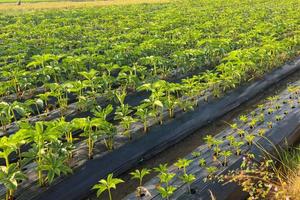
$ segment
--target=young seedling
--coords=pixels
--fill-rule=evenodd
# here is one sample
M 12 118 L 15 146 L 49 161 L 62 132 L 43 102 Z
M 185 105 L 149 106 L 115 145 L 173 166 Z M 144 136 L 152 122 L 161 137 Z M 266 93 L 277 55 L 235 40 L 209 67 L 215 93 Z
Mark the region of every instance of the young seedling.
M 260 122 L 264 122 L 265 118 L 265 117 L 264 113 L 261 113 L 258 117 L 258 121 Z
M 175 173 L 162 173 L 158 175 L 159 180 L 160 178 L 160 183 L 163 184 L 165 184 L 165 187 L 161 186 L 161 185 L 157 187 L 158 191 L 161 195 L 162 197 L 167 199 L 168 200 L 169 200 L 169 197 L 173 194 L 176 189 L 174 186 L 169 185 L 169 182 L 175 177 Z
M 183 169 L 183 173 L 186 173 L 186 169 L 190 164 L 192 161 L 192 160 L 183 159 L 179 159 L 174 165 L 177 167 L 179 168 L 177 169 Z
M 141 104 L 137 109 L 136 113 L 135 114 L 143 124 L 143 130 L 145 134 L 148 130 L 148 121 L 150 117 L 155 117 L 155 113 L 153 113 L 153 111 L 148 108 L 145 104 Z
M 274 113 L 274 109 L 273 108 L 269 108 L 267 111 L 269 115 L 273 113 Z
M 164 105 L 162 101 L 163 97 L 164 98 L 166 86 L 167 82 L 163 80 L 159 80 L 151 84 L 149 83 L 141 85 L 143 86 L 138 87 L 139 92 L 140 91 L 144 90 L 151 91 L 151 94 L 149 98 L 144 100 L 144 103 L 148 104 L 151 108 L 153 113 L 155 113 L 155 115 L 159 117 L 159 123 L 162 124 L 163 122 L 163 111 Z
M 184 175 L 180 176 L 180 178 L 183 182 L 187 184 L 188 190 L 188 191 L 191 195 L 192 192 L 191 187 L 191 183 L 196 179 L 195 175 L 191 174 L 182 174 Z
M 109 200 L 113 200 L 112 199 L 111 189 L 116 189 L 116 186 L 119 184 L 125 182 L 121 179 L 117 178 L 113 178 L 113 174 L 109 174 L 106 180 L 105 179 L 101 179 L 98 184 L 94 185 L 92 189 L 97 190 L 97 197 L 99 197 L 103 192 L 107 190 L 108 192 Z
M 190 174 L 187 173 L 186 169 L 190 164 L 193 161 L 191 160 L 183 159 L 179 159 L 174 165 L 178 167 L 179 169 L 183 169 L 183 175 L 180 177 L 183 182 L 187 184 L 189 193 L 191 193 L 191 191 L 190 184 L 196 179 L 194 175 Z
M 165 98 L 164 103 L 165 106 L 168 110 L 169 114 L 169 118 L 173 118 L 175 117 L 174 115 L 174 111 L 175 107 L 179 104 L 179 102 L 176 97 L 175 97 L 171 95 L 169 95 L 169 96 Z
M 72 120 L 72 123 L 76 129 L 80 129 L 84 132 L 81 133 L 81 137 L 82 136 L 86 138 L 86 142 L 88 149 L 88 158 L 91 159 L 92 159 L 93 150 L 95 138 L 93 133 L 94 133 L 93 129 L 91 128 L 93 127 L 91 122 L 90 118 L 76 118 Z
M 117 134 L 117 129 L 112 123 L 105 121 L 104 120 L 99 128 L 99 132 L 104 136 L 104 143 L 107 149 L 109 150 L 113 150 L 114 148 L 114 139 Z
M 0 120 L 3 130 L 3 131 L 6 135 L 7 129 L 7 125 L 11 123 L 14 120 L 16 123 L 18 120 L 16 114 L 17 113 L 21 115 L 22 116 L 24 116 L 25 110 L 22 105 L 22 104 L 18 102 L 10 103 L 12 104 L 5 102 L 0 102 Z
M 240 137 L 243 137 L 245 135 L 246 131 L 242 129 L 239 129 L 237 132 Z
M 150 172 L 151 170 L 143 168 L 142 170 L 135 170 L 135 171 L 130 173 L 132 177 L 131 179 L 138 179 L 139 183 L 139 185 L 136 189 L 136 193 L 139 198 L 140 198 L 146 195 L 145 193 L 147 193 L 148 195 L 149 192 L 146 188 L 142 187 L 143 183 L 143 179 L 146 175 L 150 174 Z
M 228 135 L 227 137 L 226 135 L 226 138 L 229 142 L 228 146 L 229 144 L 231 147 L 236 140 L 234 136 L 232 135 Z
M 265 105 L 263 104 L 261 104 L 257 106 L 260 111 L 264 111 L 265 109 Z
M 259 129 L 258 132 L 259 137 L 260 136 L 264 136 L 266 132 L 266 129 Z
M 206 164 L 206 160 L 204 158 L 200 158 L 202 159 L 199 159 L 198 164 L 200 167 L 204 167 Z
M 43 106 L 44 104 L 46 114 L 50 111 L 50 107 L 48 103 L 49 99 L 50 95 L 51 97 L 51 92 L 47 92 L 37 95 L 39 98 L 39 99 L 43 101 Z
M 14 163 L 7 166 L 0 166 L 0 184 L 4 186 L 6 190 L 6 195 L 5 199 L 8 200 L 13 200 L 14 198 L 14 191 L 17 189 L 19 182 L 24 180 L 27 178 L 19 169 L 16 163 Z
M 181 107 L 179 108 L 183 110 L 183 112 L 192 111 L 194 108 L 194 103 L 188 100 L 184 99 L 182 100 L 180 100 L 178 106 Z
M 67 165 L 66 161 L 68 157 L 66 156 L 68 155 L 62 155 L 57 153 L 47 152 L 44 156 L 43 160 L 40 166 L 39 167 L 40 170 L 47 173 L 47 180 L 49 184 L 51 184 L 56 176 L 60 176 L 61 174 L 65 174 L 72 173 L 72 169 Z M 59 149 L 54 150 L 57 151 L 61 149 Z
M 108 115 L 113 111 L 113 106 L 110 104 L 108 105 L 104 108 L 102 108 L 99 106 L 97 106 L 93 109 L 92 110 L 93 115 L 96 117 L 101 119 L 105 121 L 106 120 Z
M 221 152 L 220 145 L 224 143 L 224 141 L 222 140 L 215 139 L 213 142 L 214 147 L 213 151 L 214 149 L 214 154 L 215 156 L 219 156 L 220 150 Z
M 270 130 L 273 126 L 273 122 L 269 121 L 271 122 L 266 123 L 268 124 L 268 128 L 270 128 Z
M 154 171 L 159 173 L 160 174 L 167 173 L 168 169 L 168 165 L 166 164 L 159 164 L 159 166 L 152 169 L 154 170 Z
M 251 111 L 250 113 L 251 117 L 254 117 L 258 114 L 254 111 Z
M 213 155 L 213 160 L 217 160 L 218 157 L 221 151 L 221 149 L 217 146 L 216 145 L 213 149 L 214 154 Z
M 219 169 L 217 167 L 213 166 L 210 166 L 206 167 L 206 170 L 208 174 L 206 178 L 205 177 L 203 181 L 206 182 L 208 180 L 212 180 L 214 173 Z
M 127 104 L 122 104 L 122 105 L 117 107 L 116 110 L 114 120 L 122 120 L 124 117 L 129 116 L 129 115 L 132 111 L 131 107 Z
M 47 144 L 57 141 L 61 137 L 63 133 L 62 133 L 57 129 L 56 124 L 55 122 L 36 122 L 35 126 L 33 127 L 28 127 L 27 129 L 23 129 L 25 135 L 25 132 L 28 136 L 29 134 L 30 139 L 33 143 L 32 148 L 28 152 L 24 152 L 24 157 L 28 160 L 35 160 L 36 164 L 37 164 L 36 168 L 38 176 L 39 186 L 43 186 L 45 182 L 43 175 L 43 169 L 42 171 L 41 167 L 43 164 L 44 156 L 44 152 L 46 152 L 50 150 L 47 148 Z
M 58 130 L 62 132 L 65 136 L 65 140 L 66 139 L 68 143 L 73 144 L 73 138 L 72 131 L 76 130 L 75 129 L 75 126 L 70 122 L 65 121 L 65 119 L 63 116 L 62 118 L 56 121 L 56 126 Z
M 131 130 L 131 125 L 136 122 L 137 122 L 137 119 L 134 118 L 130 116 L 127 116 L 123 117 L 120 123 L 120 124 L 123 128 L 124 129 L 123 131 L 123 135 L 127 136 L 130 140 L 132 139 Z
M 194 159 L 200 157 L 201 153 L 198 151 L 194 151 L 193 153 L 192 151 L 192 155 Z
M 248 119 L 249 118 L 245 115 L 241 115 L 239 118 L 239 120 L 243 122 L 243 123 L 247 123 Z
M 41 110 L 44 106 L 44 102 L 40 99 L 29 99 L 25 101 L 25 104 L 28 106 L 34 106 L 37 113 L 39 115 L 41 114 Z
M 244 143 L 243 141 L 235 141 L 233 144 L 234 150 L 235 148 L 235 153 L 236 155 L 240 155 L 241 153 L 241 146 L 245 144 Z
M 17 148 L 12 139 L 12 137 L 10 137 L 4 136 L 0 138 L 0 158 L 3 158 L 5 162 L 6 167 L 8 168 L 10 166 L 9 157 L 13 152 L 16 152 Z
M 209 149 L 210 148 L 211 148 L 213 144 L 214 139 L 212 135 L 206 135 L 204 138 L 205 141 Z
M 279 96 L 275 95 L 276 96 L 271 96 L 266 99 L 270 102 L 271 106 L 275 106 L 274 105 L 277 100 L 279 100 Z
M 280 115 L 276 115 L 275 118 L 276 121 L 280 121 L 284 118 Z
M 258 119 L 254 118 L 249 122 L 249 125 L 250 129 L 256 128 L 255 127 L 258 121 Z
M 233 130 L 237 130 L 238 128 L 238 127 L 237 123 L 232 123 L 234 124 L 230 124 L 230 126 Z
M 232 152 L 230 151 L 223 151 L 220 153 L 221 157 L 222 155 L 224 159 L 223 164 L 223 166 L 227 166 L 228 162 L 228 158 L 232 155 Z
M 252 145 L 254 138 L 255 140 L 255 135 L 248 134 L 245 136 L 246 142 L 247 140 L 248 145 Z

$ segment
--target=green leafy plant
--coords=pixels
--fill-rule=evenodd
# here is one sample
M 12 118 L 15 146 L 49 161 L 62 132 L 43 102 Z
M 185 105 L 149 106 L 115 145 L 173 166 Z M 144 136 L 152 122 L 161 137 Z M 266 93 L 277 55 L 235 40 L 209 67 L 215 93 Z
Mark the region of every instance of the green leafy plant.
M 150 117 L 154 117 L 155 116 L 155 112 L 154 114 L 153 111 L 148 108 L 147 107 L 145 104 L 141 104 L 138 108 L 137 106 L 137 112 L 136 110 L 135 114 L 143 124 L 143 131 L 146 132 L 148 131 L 148 121 Z
M 214 139 L 213 136 L 209 135 L 206 135 L 204 138 L 205 141 L 209 149 L 210 148 L 212 147 L 214 143 Z
M 168 200 L 169 200 L 169 197 L 173 194 L 176 189 L 174 186 L 170 185 L 169 184 L 170 181 L 175 177 L 175 173 L 166 173 L 164 172 L 158 175 L 159 180 L 160 178 L 160 183 L 163 184 L 165 184 L 165 186 L 158 186 L 157 189 L 159 193 L 160 193 L 162 197 L 167 199 Z
M 199 159 L 198 164 L 200 167 L 204 167 L 206 164 L 206 160 L 204 158 L 200 158 L 202 159 Z
M 103 192 L 107 190 L 108 192 L 108 194 L 109 200 L 113 200 L 112 199 L 111 189 L 116 189 L 116 186 L 119 184 L 125 182 L 121 179 L 117 178 L 113 178 L 113 174 L 109 174 L 107 178 L 108 179 L 101 179 L 98 184 L 94 185 L 92 189 L 95 190 L 97 190 L 97 197 L 99 197 Z
M 137 191 L 137 195 L 138 197 L 142 197 L 142 195 L 144 195 L 143 189 L 142 184 L 143 186 L 143 180 L 144 176 L 148 175 L 148 173 L 149 175 L 151 170 L 143 168 L 142 170 L 135 170 L 135 171 L 130 173 L 130 174 L 132 177 L 132 179 L 138 179 L 139 183 L 139 185 L 136 190 Z
M 233 142 L 232 146 L 233 146 L 235 150 L 235 154 L 238 155 L 242 154 L 241 153 L 241 146 L 245 144 L 244 143 L 243 141 L 236 141 L 234 142 Z
M 266 129 L 259 129 L 258 132 L 259 137 L 260 136 L 264 136 L 266 132 Z
M 248 121 L 248 117 L 246 115 L 242 115 L 239 117 L 240 121 L 242 121 L 243 123 L 247 123 Z
M 44 157 L 41 164 L 39 165 L 38 170 L 42 171 L 47 173 L 46 180 L 49 184 L 51 184 L 56 176 L 60 176 L 62 174 L 67 174 L 72 172 L 72 170 L 66 163 L 66 161 L 67 157 L 63 155 L 55 153 L 47 153 Z
M 210 166 L 206 167 L 206 170 L 208 174 L 206 178 L 204 178 L 204 182 L 208 181 L 206 180 L 210 180 L 214 177 L 213 176 L 218 169 L 216 168 L 218 167 L 213 166 Z
M 26 179 L 26 177 L 18 168 L 17 164 L 13 163 L 14 164 L 10 164 L 7 168 L 7 166 L 0 166 L 0 183 L 3 184 L 6 189 L 6 200 L 11 200 L 15 198 L 13 198 L 14 192 L 17 188 L 19 184 L 17 183 Z
M 196 151 L 192 152 L 192 154 L 193 158 L 197 158 L 201 156 L 201 153 L 199 151 Z
M 142 184 L 142 183 L 144 176 L 149 175 L 151 170 L 143 168 L 142 170 L 135 170 L 135 171 L 130 173 L 130 174 L 132 177 L 132 179 L 138 179 L 139 181 L 139 185 L 141 188 Z
M 17 148 L 14 142 L 11 138 L 12 137 L 8 137 L 4 136 L 0 138 L 0 158 L 3 158 L 5 161 L 6 167 L 8 167 L 10 166 L 9 157 L 13 152 L 16 152 Z
M 179 169 L 183 169 L 183 174 L 184 175 L 180 176 L 180 178 L 183 182 L 187 184 L 188 188 L 188 192 L 191 193 L 191 191 L 190 184 L 197 178 L 192 174 L 188 174 L 186 169 L 190 164 L 193 161 L 191 160 L 183 159 L 179 159 L 174 165 L 178 167 Z
M 238 129 L 237 132 L 240 137 L 243 137 L 246 133 L 246 131 L 242 129 Z
M 132 139 L 131 130 L 131 125 L 136 122 L 137 122 L 137 119 L 134 118 L 130 116 L 127 116 L 123 117 L 120 123 L 120 125 L 123 127 L 124 131 L 123 129 L 123 134 L 129 138 L 130 139 Z
M 219 156 L 220 151 L 221 153 L 220 145 L 224 143 L 224 141 L 219 139 L 215 139 L 213 142 L 214 148 L 213 149 L 215 156 Z
M 234 136 L 233 135 L 230 135 L 226 136 L 226 138 L 229 142 L 229 144 L 231 147 L 236 140 Z
M 25 114 L 25 110 L 21 103 L 17 102 L 10 104 L 6 102 L 0 102 L 0 120 L 4 133 L 6 133 L 7 129 L 7 125 L 11 123 L 13 119 L 16 123 L 18 120 L 16 114 L 17 113 L 22 116 L 26 115 Z
M 54 122 L 36 122 L 35 126 L 33 127 L 27 127 L 29 128 L 23 130 L 24 132 L 25 133 L 30 135 L 30 140 L 34 143 L 31 150 L 23 153 L 24 157 L 26 158 L 26 162 L 33 160 L 37 163 L 37 167 L 36 167 L 38 175 L 39 184 L 42 186 L 45 182 L 42 171 L 43 170 L 39 167 L 42 165 L 45 153 L 46 151 L 47 153 L 47 143 L 50 143 L 54 141 L 57 141 L 58 139 L 62 134 L 57 129 Z
M 257 124 L 259 120 L 257 118 L 253 118 L 249 123 L 250 128 L 253 129 Z
M 167 173 L 168 169 L 168 165 L 166 164 L 159 164 L 159 166 L 154 168 L 153 168 L 155 172 L 156 172 L 160 173 L 158 174 Z
M 245 137 L 246 141 L 247 141 L 248 145 L 251 145 L 253 142 L 255 138 L 255 135 L 249 134 L 248 133 Z
M 223 151 L 219 154 L 224 158 L 223 165 L 223 166 L 227 166 L 228 164 L 228 159 L 232 154 L 232 152 L 228 150 L 229 151 Z

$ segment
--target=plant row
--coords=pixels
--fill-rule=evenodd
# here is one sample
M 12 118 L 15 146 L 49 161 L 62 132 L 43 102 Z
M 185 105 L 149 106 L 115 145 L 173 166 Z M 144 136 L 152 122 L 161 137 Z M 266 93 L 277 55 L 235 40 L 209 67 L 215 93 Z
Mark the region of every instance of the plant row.
M 217 180 L 222 182 L 230 180 L 229 176 L 234 176 L 234 172 L 228 176 L 218 176 L 219 172 L 222 171 L 241 156 L 246 157 L 241 167 L 247 171 L 248 161 L 256 155 L 249 154 L 248 151 L 251 145 L 256 145 L 255 141 L 261 138 L 266 138 L 265 135 L 274 126 L 286 117 L 288 117 L 289 113 L 295 109 L 299 109 L 300 101 L 300 90 L 299 86 L 290 86 L 289 89 L 279 96 L 271 96 L 267 98 L 265 103 L 258 105 L 256 109 L 251 112 L 241 115 L 231 123 L 228 123 L 229 127 L 216 136 L 208 135 L 204 137 L 205 144 L 199 147 L 189 155 L 184 158 L 180 158 L 171 167 L 166 164 L 162 164 L 150 170 L 145 168 L 130 173 L 133 179 L 139 180 L 135 193 L 123 198 L 128 200 L 139 199 L 167 199 L 179 197 L 185 192 L 191 193 L 195 192 L 191 185 L 196 179 L 199 184 L 199 178 L 205 182 L 218 179 Z M 93 188 L 97 191 L 97 197 L 107 190 L 116 189 L 116 185 L 123 182 L 121 179 L 114 179 L 112 173 L 105 179 L 100 180 Z M 263 188 L 266 190 L 252 191 L 256 194 L 262 195 L 269 192 L 267 182 L 264 186 L 255 184 L 256 188 Z M 145 176 L 151 172 L 155 174 L 154 178 L 144 185 L 142 181 Z M 249 168 L 249 174 L 259 174 L 259 172 Z M 248 191 L 252 192 L 246 180 L 244 186 Z M 236 177 L 230 181 L 238 182 L 240 177 Z M 108 193 L 111 200 L 111 190 Z M 272 180 L 269 176 L 266 180 Z

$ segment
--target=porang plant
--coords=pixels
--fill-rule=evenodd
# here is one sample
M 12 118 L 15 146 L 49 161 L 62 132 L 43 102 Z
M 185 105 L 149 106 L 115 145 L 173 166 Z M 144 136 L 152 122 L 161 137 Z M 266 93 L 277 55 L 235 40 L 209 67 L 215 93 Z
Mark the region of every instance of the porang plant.
M 180 178 L 183 182 L 187 184 L 189 194 L 190 192 L 191 194 L 191 186 L 190 188 L 191 183 L 197 178 L 192 174 L 188 173 L 187 172 L 186 168 L 189 166 L 192 161 L 192 160 L 183 159 L 179 159 L 174 165 L 178 167 L 178 168 L 183 170 L 183 174 L 180 177 Z
M 137 179 L 139 181 L 139 185 L 136 189 L 136 193 L 137 197 L 141 198 L 145 196 L 149 196 L 150 193 L 149 192 L 146 188 L 142 187 L 143 183 L 143 179 L 146 175 L 150 174 L 150 170 L 148 169 L 143 168 L 142 170 L 135 170 L 135 171 L 130 173 L 130 174 L 132 177 L 132 179 Z
M 108 194 L 109 200 L 113 200 L 112 199 L 111 189 L 116 189 L 116 186 L 119 184 L 125 182 L 122 179 L 116 178 L 113 177 L 113 174 L 109 174 L 107 178 L 108 179 L 101 179 L 98 184 L 97 184 L 91 189 L 97 190 L 97 197 L 99 197 L 103 192 L 107 190 Z
M 158 177 L 160 180 L 160 184 L 162 184 L 157 187 L 158 192 L 160 193 L 162 197 L 167 199 L 168 200 L 169 200 L 170 196 L 173 194 L 176 189 L 174 186 L 170 185 L 170 181 L 175 177 L 175 173 L 174 173 L 163 172 L 159 174 Z

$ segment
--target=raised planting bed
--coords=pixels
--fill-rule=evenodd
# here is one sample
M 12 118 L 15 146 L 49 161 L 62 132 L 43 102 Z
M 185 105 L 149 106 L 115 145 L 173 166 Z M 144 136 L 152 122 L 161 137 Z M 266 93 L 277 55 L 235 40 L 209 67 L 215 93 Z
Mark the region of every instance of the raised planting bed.
M 38 121 L 50 121 L 61 117 L 65 117 L 68 122 L 75 118 L 82 117 L 93 117 L 93 114 L 89 111 L 83 110 L 79 110 L 76 94 L 72 93 L 68 93 L 68 102 L 70 103 L 67 107 L 63 109 L 59 108 L 54 108 L 56 109 L 46 112 L 44 107 L 39 109 L 40 114 L 38 114 L 35 106 L 30 107 L 36 112 L 36 115 L 30 117 L 22 120 L 33 124 Z M 177 74 L 174 69 L 169 77 L 158 77 L 159 79 L 163 79 L 169 82 L 179 83 L 183 79 L 188 78 L 203 71 L 208 69 L 209 67 L 203 66 L 190 71 L 183 74 Z M 139 92 L 137 91 L 130 91 L 126 97 L 124 103 L 129 105 L 133 107 L 141 103 L 141 101 L 149 97 L 150 92 L 144 91 Z M 111 103 L 115 107 L 119 104 L 110 99 L 107 94 L 97 94 L 96 102 L 98 106 L 104 107 Z M 19 130 L 19 125 L 14 121 L 6 126 L 6 133 L 3 132 L 3 127 L 0 127 L 0 137 L 4 135 L 9 135 L 14 133 Z M 54 98 L 50 99 L 47 103 L 54 107 L 58 100 Z M 46 91 L 43 87 L 38 88 L 36 92 L 42 93 Z M 11 98 L 8 96 L 2 98 L 5 98 L 1 100 L 0 101 L 10 102 L 6 98 Z M 112 113 L 109 117 L 110 120 L 112 120 L 113 116 Z M 87 97 L 91 102 L 93 100 L 87 96 Z M 18 120 L 20 116 L 16 113 Z M 115 85 L 115 90 L 119 89 Z
M 219 100 L 214 100 L 206 104 L 199 105 L 194 111 L 186 113 L 183 115 L 160 126 L 153 127 L 148 134 L 100 158 L 89 161 L 73 175 L 67 178 L 62 182 L 49 188 L 46 192 L 39 194 L 35 199 L 52 199 L 54 194 L 58 198 L 78 199 L 86 197 L 90 192 L 90 187 L 100 179 L 106 177 L 108 173 L 114 172 L 116 176 L 135 166 L 138 161 L 142 159 L 147 159 L 159 152 L 160 152 L 179 141 L 183 138 L 192 133 L 197 129 L 209 122 L 214 120 L 245 102 L 280 80 L 299 69 L 299 60 L 295 63 L 286 65 L 274 71 L 262 79 L 239 88 L 229 93 Z
M 206 143 L 200 146 L 184 158 L 190 162 L 186 168 L 186 174 L 193 174 L 196 179 L 190 186 L 192 194 L 188 193 L 188 184 L 184 183 L 180 177 L 184 174 L 183 170 L 178 168 L 176 164 L 169 167 L 168 173 L 175 173 L 174 177 L 168 184 L 175 187 L 176 191 L 170 197 L 170 199 L 211 199 L 210 190 L 217 199 L 244 199 L 246 194 L 242 192 L 238 186 L 232 183 L 224 185 L 210 181 L 203 181 L 215 174 L 223 174 L 231 170 L 238 168 L 241 164 L 245 155 L 251 153 L 255 155 L 256 161 L 261 161 L 263 152 L 261 148 L 268 152 L 272 152 L 274 146 L 284 145 L 285 142 L 290 145 L 299 140 L 300 122 L 300 80 L 288 86 L 290 87 L 276 96 L 269 97 L 267 101 L 245 115 L 242 115 L 236 119 L 225 129 L 219 133 L 213 138 L 205 137 Z M 163 199 L 156 188 L 160 185 L 164 187 L 166 185 L 161 183 L 159 178 L 155 177 L 145 184 L 144 186 L 152 196 L 137 197 L 135 192 L 123 198 L 129 200 L 141 199 L 145 200 L 156 199 Z M 231 152 L 226 159 L 222 152 Z M 292 88 L 298 88 L 298 91 L 291 92 Z M 239 154 L 235 154 L 238 150 Z
M 69 122 L 76 118 L 84 118 L 88 117 L 95 118 L 94 114 L 90 111 L 82 111 L 78 110 L 77 103 L 73 103 L 68 106 L 68 109 L 63 111 L 63 115 L 66 121 Z M 149 97 L 150 93 L 146 91 L 135 91 L 137 92 L 132 92 L 127 95 L 124 102 L 127 106 L 128 105 L 134 109 L 137 106 L 144 100 Z M 45 113 L 32 117 L 27 120 L 29 123 L 34 124 L 40 121 L 51 121 L 59 119 L 62 115 L 62 109 L 57 109 L 46 113 Z M 103 108 L 104 108 L 111 103 L 113 106 L 113 111 L 107 116 L 106 120 L 114 124 L 118 124 L 118 121 L 114 120 L 114 117 L 116 109 L 120 104 L 112 101 L 110 102 L 106 97 L 98 97 L 97 100 L 97 104 Z M 5 128 L 9 129 L 7 131 L 7 135 L 11 135 L 19 130 L 19 125 L 14 122 Z M 175 76 L 168 81 L 179 82 L 182 78 L 191 76 L 192 73 L 197 73 L 195 71 L 184 74 L 178 75 L 175 79 Z M 84 131 L 80 130 L 76 130 L 72 132 L 73 138 L 76 138 L 76 142 L 82 141 L 79 135 Z M 15 153 L 10 156 L 10 162 L 17 162 L 18 158 Z M 30 144 L 26 144 L 21 147 L 21 152 L 25 152 L 30 148 Z M 141 123 L 135 123 L 133 132 L 139 132 Z M 166 119 L 169 117 L 166 109 L 163 114 L 163 118 Z M 156 123 L 156 120 L 149 120 L 148 124 L 150 126 Z M 174 114 L 177 114 L 181 110 L 178 108 L 174 110 Z M 3 159 L 0 159 L 0 164 L 5 162 Z M 116 146 L 118 146 L 118 137 Z M 122 144 L 125 142 L 121 139 Z M 0 136 L 4 136 L 3 132 Z M 130 115 L 133 116 L 133 114 Z

